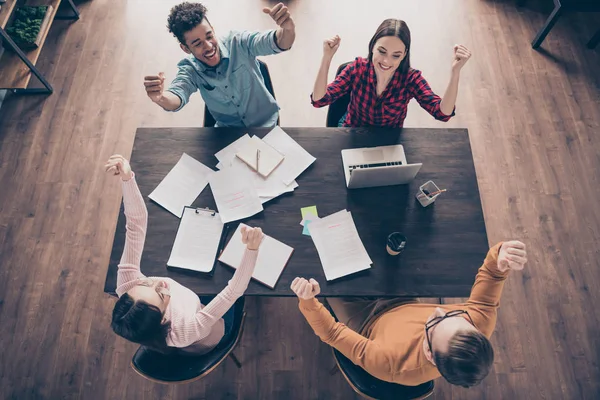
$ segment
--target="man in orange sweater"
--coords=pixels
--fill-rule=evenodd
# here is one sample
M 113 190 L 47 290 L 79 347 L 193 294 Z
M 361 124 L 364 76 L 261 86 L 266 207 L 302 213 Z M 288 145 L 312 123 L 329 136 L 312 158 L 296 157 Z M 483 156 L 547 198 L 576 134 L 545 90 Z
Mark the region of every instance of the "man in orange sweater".
M 320 291 L 318 283 L 313 279 L 295 278 L 291 287 L 298 297 L 300 310 L 317 335 L 371 375 L 385 381 L 414 386 L 442 376 L 452 384 L 468 387 L 476 385 L 486 377 L 493 363 L 493 350 L 489 339 L 495 327 L 500 299 L 504 283 L 510 270 L 522 270 L 527 260 L 525 245 L 517 240 L 498 244 L 491 248 L 478 272 L 469 300 L 464 304 L 444 305 L 413 303 L 385 307 L 377 312 L 371 312 L 366 320 L 352 322 L 356 331 L 341 322 L 336 322 L 332 315 L 315 297 Z M 346 320 L 356 320 L 356 316 L 346 310 Z M 386 304 L 395 304 L 386 300 Z

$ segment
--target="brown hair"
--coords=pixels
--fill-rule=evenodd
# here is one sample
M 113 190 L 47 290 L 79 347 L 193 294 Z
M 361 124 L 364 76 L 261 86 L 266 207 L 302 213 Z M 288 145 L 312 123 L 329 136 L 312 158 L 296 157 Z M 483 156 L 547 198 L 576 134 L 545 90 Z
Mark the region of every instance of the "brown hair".
M 120 336 L 132 342 L 140 344 L 162 353 L 167 353 L 169 349 L 166 343 L 166 339 L 171 327 L 170 322 L 162 323 L 163 316 L 162 312 L 155 306 L 142 301 L 136 301 L 125 292 L 117 301 L 113 310 L 111 325 L 114 332 Z
M 368 59 L 372 62 L 374 44 L 382 37 L 393 36 L 398 38 L 403 42 L 406 47 L 406 54 L 398 68 L 402 74 L 407 73 L 410 68 L 410 50 L 411 38 L 410 31 L 407 25 L 404 21 L 396 19 L 386 19 L 379 26 L 375 34 L 370 41 L 369 46 L 369 52 Z
M 494 353 L 490 342 L 480 331 L 459 331 L 450 339 L 448 350 L 444 353 L 437 351 L 434 355 L 435 363 L 440 373 L 449 383 L 467 388 L 477 385 L 488 375 L 494 360 Z

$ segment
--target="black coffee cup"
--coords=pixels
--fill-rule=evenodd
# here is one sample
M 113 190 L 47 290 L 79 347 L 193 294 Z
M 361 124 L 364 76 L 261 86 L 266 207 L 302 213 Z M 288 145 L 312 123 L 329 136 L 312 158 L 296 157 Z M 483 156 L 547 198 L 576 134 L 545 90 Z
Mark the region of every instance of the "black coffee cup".
M 386 249 L 389 255 L 395 256 L 403 252 L 406 246 L 407 240 L 403 234 L 399 232 L 394 232 L 389 235 L 387 239 Z

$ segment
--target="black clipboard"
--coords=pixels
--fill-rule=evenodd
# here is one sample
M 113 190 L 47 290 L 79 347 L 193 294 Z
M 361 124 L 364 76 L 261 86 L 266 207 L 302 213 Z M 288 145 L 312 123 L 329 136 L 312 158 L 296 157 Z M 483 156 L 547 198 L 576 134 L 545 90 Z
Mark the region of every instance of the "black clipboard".
M 218 262 L 218 259 L 223 251 L 228 231 L 230 227 L 230 223 L 225 223 L 222 230 L 214 260 L 211 270 L 208 272 L 198 271 L 190 269 L 175 266 L 171 266 L 167 265 L 167 269 L 180 272 L 183 272 L 187 274 L 198 275 L 208 277 L 213 277 L 215 269 Z M 214 217 L 218 214 L 214 210 L 207 208 L 200 208 L 185 206 L 182 212 L 176 235 L 176 237 L 181 226 L 181 222 L 185 213 L 186 209 L 194 209 L 196 214 L 203 213 L 207 213 Z

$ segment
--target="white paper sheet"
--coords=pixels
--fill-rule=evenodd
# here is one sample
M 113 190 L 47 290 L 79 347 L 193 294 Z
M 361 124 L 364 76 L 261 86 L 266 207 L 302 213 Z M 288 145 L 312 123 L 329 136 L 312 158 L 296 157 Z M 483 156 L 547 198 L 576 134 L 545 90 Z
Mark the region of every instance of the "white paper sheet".
M 282 192 L 277 194 L 273 193 L 268 194 L 266 193 L 261 194 L 263 195 L 259 195 L 260 199 L 263 204 L 285 193 L 292 192 L 299 186 L 296 181 L 293 181 L 290 185 L 286 186 L 286 189 Z
M 197 213 L 195 208 L 185 208 L 181 221 L 167 265 L 171 267 L 175 267 L 208 273 L 212 270 L 215 262 L 224 225 L 218 213 L 212 216 L 212 212 L 199 210 Z
M 359 236 L 351 214 L 345 210 L 343 210 L 327 217 L 311 221 L 310 226 L 310 233 L 317 249 L 324 271 L 327 280 L 329 281 L 360 271 L 370 268 L 372 262 L 365 249 Z
M 220 161 L 216 166 L 220 171 L 229 168 L 234 168 L 235 171 L 243 175 L 250 180 L 255 188 L 260 199 L 263 204 L 287 192 L 291 192 L 298 187 L 298 183 L 293 179 L 286 185 L 285 180 L 287 168 L 280 169 L 285 162 L 285 159 L 266 179 L 260 176 L 243 162 L 236 157 L 236 153 L 246 146 L 251 137 L 247 134 L 241 137 L 216 153 L 215 157 Z M 274 133 L 274 142 L 280 142 L 287 143 L 285 136 L 290 137 L 283 132 L 284 138 L 277 140 L 280 134 Z
M 180 218 L 185 206 L 190 206 L 206 186 L 209 178 L 214 172 L 214 171 L 185 153 L 183 153 L 180 159 L 161 182 L 148 197 L 154 201 L 179 218 Z
M 273 289 L 288 261 L 294 249 L 287 245 L 267 235 L 266 234 L 259 248 L 256 264 L 252 277 L 258 281 Z M 219 258 L 220 261 L 236 269 L 241 263 L 246 246 L 241 242 L 241 227 L 245 224 L 240 224 Z
M 217 164 L 217 168 L 221 169 L 231 163 L 232 160 L 236 158 L 236 153 L 245 147 L 251 139 L 249 135 L 245 133 L 245 135 L 241 137 L 216 153 L 215 152 L 215 157 L 219 160 L 219 164 Z
M 235 169 L 231 168 L 227 168 L 211 174 L 210 181 L 211 189 L 222 221 L 225 223 L 245 218 L 254 215 L 263 210 L 262 204 L 252 183 L 242 174 L 237 173 Z
M 236 157 L 222 167 L 220 171 L 229 170 L 236 174 L 240 175 L 245 180 L 251 183 L 255 189 L 262 203 L 264 203 L 284 193 L 293 191 L 298 185 L 294 180 L 290 185 L 286 185 L 282 180 L 277 178 L 276 170 L 267 178 L 262 177 L 245 164 L 245 163 Z
M 277 172 L 279 177 L 287 185 L 297 178 L 301 173 L 313 163 L 316 159 L 303 148 L 293 139 L 279 127 L 277 126 L 262 139 L 286 157 L 273 173 Z
M 301 220 L 300 225 L 305 227 L 306 221 L 312 221 L 320 218 L 312 213 L 309 212 L 305 218 Z

